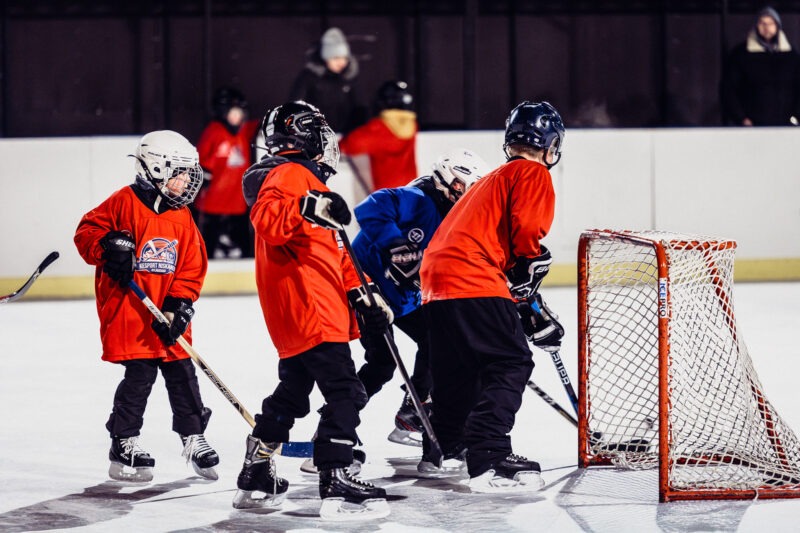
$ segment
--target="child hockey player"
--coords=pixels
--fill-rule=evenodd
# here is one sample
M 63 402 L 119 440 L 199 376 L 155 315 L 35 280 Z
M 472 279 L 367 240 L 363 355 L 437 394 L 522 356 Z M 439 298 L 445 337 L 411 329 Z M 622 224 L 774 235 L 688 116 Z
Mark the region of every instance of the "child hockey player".
M 430 337 L 433 413 L 432 424 L 446 459 L 466 455 L 470 489 L 475 492 L 539 490 L 543 486 L 539 464 L 513 453 L 509 435 L 534 363 L 514 301 L 532 296 L 549 267 L 550 257 L 539 241 L 548 233 L 554 217 L 555 196 L 549 169 L 559 161 L 565 132 L 559 113 L 549 104 L 524 101 L 512 110 L 506 122 L 504 150 L 509 160 L 478 182 L 452 210 L 429 243 L 421 271 L 423 311 Z M 441 458 L 432 457 L 425 438 L 419 471 L 433 471 L 444 468 Z M 556 341 L 548 337 L 549 346 Z
M 394 324 L 410 337 L 418 346 L 411 383 L 420 398 L 424 400 L 428 397 L 431 387 L 427 341 L 427 332 L 421 310 L 419 271 L 424 251 L 442 220 L 466 190 L 490 169 L 478 155 L 460 147 L 445 154 L 433 165 L 432 174 L 418 178 L 407 186 L 376 191 L 356 207 L 354 212 L 361 229 L 353 242 L 353 248 L 364 270 L 375 282 L 391 306 L 394 316 Z M 369 399 L 392 378 L 396 365 L 383 336 L 383 330 L 363 333 L 361 340 L 365 350 L 365 363 L 358 372 Z M 422 423 L 407 392 L 395 419 L 395 429 L 388 437 L 390 441 L 408 445 L 421 446 Z
M 140 448 L 138 442 L 147 400 L 160 369 L 164 378 L 173 415 L 173 430 L 179 434 L 184 447 L 183 454 L 199 475 L 209 479 L 218 479 L 213 467 L 219 463 L 218 455 L 206 442 L 204 433 L 211 411 L 203 406 L 193 364 L 187 352 L 175 346 L 179 335 L 191 339 L 190 322 L 194 314 L 192 303 L 198 298 L 207 269 L 205 247 L 187 205 L 193 201 L 202 182 L 197 151 L 184 137 L 174 131 L 154 131 L 142 137 L 134 156 L 137 175 L 134 183 L 119 190 L 81 219 L 74 238 L 79 253 L 87 263 L 96 266 L 95 289 L 103 350 L 102 359 L 125 366 L 124 377 L 116 390 L 112 412 L 106 425 L 111 437 L 109 476 L 113 479 L 127 481 L 150 481 L 155 460 Z M 127 286 L 134 279 L 172 322 L 169 326 L 156 321 Z
M 318 109 L 300 100 L 276 107 L 265 116 L 262 126 L 268 155 L 246 172 L 243 185 L 256 235 L 256 281 L 266 325 L 279 355 L 278 373 L 280 381 L 274 392 L 264 399 L 251 435 L 247 438 L 245 460 L 237 481 L 233 507 L 275 506 L 284 499 L 289 483 L 276 475 L 272 455 L 281 442 L 287 441 L 295 420 L 310 412 L 309 395 L 316 383 L 325 400 L 314 443 L 314 464 L 319 472 L 320 516 L 324 519 L 365 519 L 389 515 L 384 490 L 354 477 L 347 469 L 353 459 L 352 447 L 358 440 L 359 411 L 367 399 L 351 358 L 348 342 L 358 337 L 357 323 L 348 305 L 348 291 L 361 318 L 373 328 L 388 327 L 392 312 L 378 294 L 376 307 L 369 304 L 349 256 L 343 251 L 336 230 L 351 221 L 351 212 L 342 197 L 330 191 L 325 183 L 335 171 L 339 156 L 335 135 Z M 253 499 L 253 491 L 266 493 L 266 498 Z M 355 510 L 344 503 L 356 504 Z

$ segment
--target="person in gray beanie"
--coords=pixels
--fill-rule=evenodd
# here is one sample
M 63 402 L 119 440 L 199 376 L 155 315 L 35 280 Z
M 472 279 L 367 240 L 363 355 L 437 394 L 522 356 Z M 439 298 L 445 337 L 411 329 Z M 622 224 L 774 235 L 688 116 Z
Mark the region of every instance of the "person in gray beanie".
M 721 97 L 725 123 L 731 125 L 754 126 L 783 126 L 796 125 L 800 115 L 800 56 L 793 49 L 782 29 L 781 19 L 776 10 L 766 6 L 757 13 L 753 28 L 749 31 L 746 40 L 732 50 L 724 66 L 721 87 Z
M 341 29 L 333 27 L 325 31 L 320 40 L 307 53 L 307 62 L 290 89 L 289 100 L 303 100 L 316 106 L 324 113 L 330 126 L 338 133 L 345 134 L 365 122 L 367 117 L 367 109 L 361 98 L 361 93 L 358 82 L 359 66 L 356 58 L 352 55 L 348 41 Z

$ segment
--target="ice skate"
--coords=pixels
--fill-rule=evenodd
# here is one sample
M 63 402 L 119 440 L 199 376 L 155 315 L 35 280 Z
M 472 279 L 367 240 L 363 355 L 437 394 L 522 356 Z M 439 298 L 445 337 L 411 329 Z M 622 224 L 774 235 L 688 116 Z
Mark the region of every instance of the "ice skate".
M 138 436 L 124 438 L 112 437 L 112 444 L 109 453 L 110 464 L 109 475 L 113 480 L 131 482 L 150 482 L 153 478 L 152 470 L 156 461 L 146 452 L 139 447 Z
M 237 491 L 234 496 L 232 504 L 234 508 L 239 509 L 274 507 L 278 507 L 285 498 L 289 484 L 287 480 L 277 477 L 274 460 L 272 456 L 280 443 L 264 443 L 259 439 L 249 434 L 246 443 L 247 447 L 243 467 L 237 479 Z M 253 492 L 265 493 L 263 498 L 253 498 Z
M 471 492 L 485 493 L 512 492 L 516 493 L 523 492 L 534 492 L 539 490 L 545 485 L 541 477 L 541 467 L 536 461 L 530 461 L 524 457 L 514 454 L 509 454 L 506 458 L 493 465 L 490 469 L 483 473 L 470 479 L 468 484 Z
M 390 514 L 390 509 L 386 500 L 386 491 L 369 483 L 356 478 L 344 467 L 321 471 L 319 477 L 319 491 L 322 501 L 319 512 L 322 519 L 329 521 L 358 521 L 384 518 Z
M 420 477 L 427 478 L 466 477 L 466 449 L 462 448 L 455 452 L 447 453 L 438 462 L 429 455 L 424 454 L 417 468 Z
M 366 462 L 366 455 L 364 451 L 359 449 L 353 449 L 353 461 L 348 468 L 348 472 L 352 475 L 357 475 L 360 473 L 362 465 Z M 313 458 L 307 458 L 301 465 L 300 470 L 305 473 L 318 474 L 319 472 L 313 462 Z
M 395 428 L 387 437 L 389 441 L 405 445 L 418 447 L 422 447 L 422 436 L 423 428 L 421 420 L 415 409 L 410 395 L 407 392 L 402 403 L 395 417 Z M 423 408 L 430 417 L 431 405 L 430 397 L 423 402 Z
M 203 434 L 196 434 L 187 436 L 180 435 L 184 447 L 182 454 L 186 461 L 191 463 L 194 470 L 198 475 L 206 479 L 213 480 L 218 480 L 218 475 L 214 468 L 219 462 L 219 458 L 216 452 L 207 442 Z

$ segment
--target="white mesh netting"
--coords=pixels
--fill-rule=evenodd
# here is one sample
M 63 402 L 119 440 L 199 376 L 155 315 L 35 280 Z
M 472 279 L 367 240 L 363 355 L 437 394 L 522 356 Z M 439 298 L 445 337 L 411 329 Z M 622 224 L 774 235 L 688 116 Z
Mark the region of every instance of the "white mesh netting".
M 588 232 L 586 238 L 585 271 L 586 328 L 582 335 L 586 346 L 586 387 L 589 457 L 609 459 L 617 466 L 633 469 L 653 468 L 659 465 L 658 443 L 660 427 L 669 432 L 669 486 L 671 491 L 733 490 L 800 490 L 800 442 L 767 401 L 745 345 L 737 331 L 732 296 L 735 243 L 701 236 L 658 232 Z M 666 413 L 659 413 L 659 314 L 668 316 L 667 360 L 668 376 Z M 663 247 L 668 269 L 667 277 L 659 278 L 656 246 Z

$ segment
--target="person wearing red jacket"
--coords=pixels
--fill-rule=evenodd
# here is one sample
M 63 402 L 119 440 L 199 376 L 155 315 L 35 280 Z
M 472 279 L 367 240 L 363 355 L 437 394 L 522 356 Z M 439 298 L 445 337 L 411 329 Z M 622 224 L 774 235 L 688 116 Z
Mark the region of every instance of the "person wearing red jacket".
M 416 141 L 418 129 L 413 97 L 404 81 L 387 81 L 379 88 L 376 99 L 378 115 L 345 136 L 340 142 L 341 152 L 347 155 L 365 154 L 369 156 L 372 182 L 372 192 L 380 189 L 403 187 L 418 177 L 416 161 Z
M 206 181 L 195 203 L 198 214 L 198 222 L 210 258 L 236 257 L 252 257 L 253 241 L 247 206 L 242 195 L 241 183 L 244 172 L 252 163 L 252 146 L 258 126 L 258 120 L 246 120 L 248 104 L 243 94 L 234 88 L 222 87 L 215 93 L 213 101 L 214 117 L 201 134 L 197 147 L 201 165 L 205 172 Z
M 376 293 L 376 305 L 371 305 L 351 260 L 342 247 L 338 233 L 352 218 L 345 200 L 326 186 L 327 179 L 334 173 L 339 154 L 335 135 L 318 109 L 302 100 L 277 106 L 265 116 L 262 126 L 268 155 L 245 172 L 243 188 L 255 230 L 255 262 L 258 293 L 266 325 L 279 356 L 278 373 L 280 381 L 274 392 L 264 400 L 251 435 L 247 439 L 245 460 L 237 481 L 238 490 L 232 504 L 237 508 L 280 505 L 289 483 L 276 475 L 272 456 L 281 442 L 287 441 L 295 420 L 310 413 L 309 395 L 316 383 L 325 400 L 314 441 L 313 461 L 319 472 L 320 516 L 335 519 L 348 511 L 340 506 L 342 499 L 352 503 L 367 502 L 354 519 L 389 515 L 385 491 L 358 479 L 346 468 L 353 462 L 353 447 L 358 441 L 359 412 L 368 399 L 355 370 L 348 343 L 358 337 L 358 325 L 351 307 L 359 314 L 359 321 L 373 328 L 387 328 L 393 316 L 386 302 Z M 267 497 L 259 500 L 252 498 L 253 491 L 265 492 Z
M 126 481 L 150 481 L 155 460 L 140 448 L 138 441 L 147 400 L 159 371 L 164 377 L 173 414 L 173 430 L 179 434 L 184 446 L 183 454 L 199 475 L 211 479 L 218 479 L 213 467 L 220 462 L 217 453 L 207 444 L 204 434 L 211 411 L 203 405 L 193 364 L 187 353 L 175 345 L 180 335 L 191 341 L 191 320 L 194 314 L 192 303 L 198 298 L 207 269 L 205 247 L 187 205 L 193 201 L 203 180 L 196 149 L 179 133 L 165 130 L 152 132 L 142 137 L 134 156 L 137 175 L 134 183 L 119 190 L 82 217 L 73 238 L 78 252 L 87 263 L 96 267 L 95 290 L 103 353 L 102 359 L 125 367 L 124 377 L 115 393 L 112 412 L 106 424 L 112 440 L 109 475 L 114 479 Z M 172 322 L 169 326 L 153 320 L 151 314 L 127 286 L 134 279 Z
M 433 457 L 427 437 L 423 436 L 423 457 L 417 469 L 423 474 L 460 473 L 464 458 L 470 478 L 469 487 L 474 492 L 539 490 L 542 485 L 539 464 L 513 453 L 509 436 L 534 362 L 525 337 L 534 324 L 522 322 L 515 301 L 527 302 L 535 293 L 551 262 L 549 252 L 539 243 L 550 229 L 554 215 L 555 196 L 549 169 L 559 161 L 565 130 L 558 112 L 547 102 L 535 103 L 524 101 L 512 110 L 506 124 L 504 150 L 509 160 L 472 186 L 444 219 L 426 249 L 421 268 L 423 312 L 429 333 L 433 385 L 431 422 L 445 457 Z M 556 334 L 536 341 L 540 347 L 559 345 L 561 336 Z

